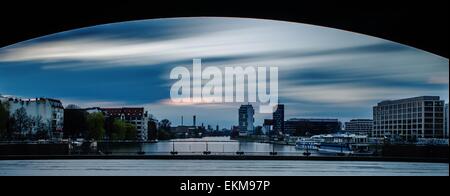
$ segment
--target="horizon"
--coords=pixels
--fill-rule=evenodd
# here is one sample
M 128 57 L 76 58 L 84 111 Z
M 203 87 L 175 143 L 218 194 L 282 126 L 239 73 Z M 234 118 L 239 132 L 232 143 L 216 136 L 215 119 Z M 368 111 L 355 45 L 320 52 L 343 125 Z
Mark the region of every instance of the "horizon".
M 129 106 L 104 107 L 99 106 L 87 107 L 80 107 L 77 105 L 69 103 L 66 104 L 57 98 L 42 97 L 36 98 L 29 98 L 17 97 L 10 95 L 4 95 L 0 93 L 0 97 L 10 98 L 14 98 L 24 100 L 49 99 L 57 100 L 61 102 L 65 110 L 68 106 L 73 105 L 79 107 L 78 109 L 83 109 L 98 108 L 102 109 L 117 108 L 144 108 L 144 111 L 148 111 L 150 115 L 154 116 L 151 112 L 144 107 L 136 106 L 131 107 Z M 291 117 L 285 118 L 285 121 L 297 119 L 312 119 L 329 120 L 333 120 L 337 119 L 341 124 L 341 130 L 345 130 L 344 128 L 344 124 L 353 120 L 373 120 L 373 116 L 365 118 L 350 118 L 342 121 L 342 118 L 334 117 L 304 117 L 295 116 Z M 220 126 L 219 127 L 219 131 L 222 131 L 224 129 L 230 130 L 234 126 L 238 126 L 238 123 L 233 125 L 229 127 L 222 126 L 218 124 L 214 124 L 206 123 L 200 121 L 200 123 L 206 127 L 211 125 L 214 129 L 216 125 Z M 186 124 L 186 117 L 190 117 L 197 116 L 196 114 L 193 114 L 189 116 L 179 116 L 179 119 L 183 118 L 184 123 L 182 124 L 182 120 L 178 121 L 181 122 L 175 126 L 194 126 L 192 125 Z M 377 104 L 387 101 L 394 101 L 391 99 L 387 100 L 380 100 Z M 406 98 L 401 98 L 397 100 L 405 99 L 416 98 L 416 97 L 408 97 Z M 422 96 L 417 96 L 419 97 L 434 96 L 432 95 L 424 95 Z M 171 119 L 167 119 L 172 123 L 175 122 Z M 255 126 L 262 126 L 262 124 L 255 124 Z M 248 104 L 252 105 L 251 103 L 247 103 L 247 104 L 243 103 L 242 105 L 246 105 Z M 155 118 L 158 121 L 163 120 L 161 117 L 161 119 Z M 444 100 L 444 105 L 449 103 Z M 236 108 L 236 112 L 238 112 L 239 108 Z M 272 119 L 271 115 L 268 119 Z M 286 106 L 286 104 L 280 103 L 281 104 Z M 442 99 L 438 96 L 441 101 Z M 267 119 L 262 119 L 263 121 Z

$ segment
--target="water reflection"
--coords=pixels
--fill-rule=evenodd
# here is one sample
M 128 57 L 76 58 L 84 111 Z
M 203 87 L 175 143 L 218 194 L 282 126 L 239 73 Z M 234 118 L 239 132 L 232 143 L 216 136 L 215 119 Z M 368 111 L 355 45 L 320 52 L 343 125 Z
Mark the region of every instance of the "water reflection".
M 209 151 L 213 154 L 234 154 L 239 151 L 242 151 L 246 154 L 267 154 L 274 151 L 280 154 L 293 155 L 298 155 L 303 153 L 303 151 L 297 149 L 292 145 L 283 145 L 266 143 L 239 141 L 230 139 L 230 137 L 206 137 L 202 138 L 197 138 L 177 139 L 166 141 L 160 141 L 157 143 L 118 143 L 100 144 L 99 146 L 101 151 L 108 151 L 114 154 L 135 154 L 138 152 L 142 151 L 148 154 L 167 154 L 172 151 L 175 151 L 181 154 L 201 154 L 205 151 Z

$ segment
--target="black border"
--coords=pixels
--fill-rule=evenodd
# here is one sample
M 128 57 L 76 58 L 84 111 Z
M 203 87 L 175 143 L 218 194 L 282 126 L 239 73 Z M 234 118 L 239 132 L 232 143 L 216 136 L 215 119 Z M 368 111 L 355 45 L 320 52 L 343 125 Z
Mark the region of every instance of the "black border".
M 38 2 L 26 1 L 2 2 L 0 6 L 0 47 L 49 34 L 99 24 L 142 19 L 197 16 L 217 16 L 261 18 L 307 23 L 352 31 L 375 36 L 413 46 L 448 58 L 448 1 L 439 1 L 429 0 L 425 2 L 407 1 L 378 1 L 374 2 L 360 1 L 362 3 L 335 1 L 321 2 L 303 1 L 299 2 L 285 1 L 222 1 L 201 1 L 191 2 L 170 0 L 164 2 L 144 1 L 124 2 L 108 1 L 84 2 L 78 1 Z M 70 180 L 66 178 L 49 178 L 42 180 L 32 177 L 27 179 L 21 178 L 1 179 L 1 194 L 35 194 L 40 193 L 53 195 L 75 194 L 88 195 L 168 195 L 179 192 L 179 183 L 186 180 L 217 182 L 225 180 L 270 180 L 273 185 L 271 190 L 264 192 L 252 192 L 259 195 L 305 195 L 310 194 L 357 195 L 408 194 L 430 195 L 439 194 L 447 189 L 447 178 L 426 179 L 415 177 L 411 178 L 397 177 L 390 181 L 380 178 L 354 178 L 350 177 L 340 178 L 290 177 L 270 177 L 266 176 L 254 177 L 157 177 L 119 178 L 106 179 L 101 177 L 92 178 L 78 177 Z M 229 192 L 226 194 L 248 194 L 248 192 Z M 199 192 L 182 192 L 188 194 L 199 195 Z M 392 189 L 397 189 L 401 193 L 394 193 Z
M 390 1 L 289 1 L 282 0 L 272 1 L 206 1 L 202 0 L 192 1 L 183 1 L 168 0 L 164 1 L 92 1 L 88 2 L 78 1 L 64 1 L 46 2 L 20 1 L 2 2 L 0 13 L 0 47 L 49 34 L 93 25 L 142 19 L 177 17 L 214 16 L 256 18 L 270 19 L 305 23 L 347 30 L 395 41 L 401 43 L 422 49 L 439 55 L 448 58 L 448 1 L 438 1 L 434 0 L 422 1 L 406 1 L 402 0 Z

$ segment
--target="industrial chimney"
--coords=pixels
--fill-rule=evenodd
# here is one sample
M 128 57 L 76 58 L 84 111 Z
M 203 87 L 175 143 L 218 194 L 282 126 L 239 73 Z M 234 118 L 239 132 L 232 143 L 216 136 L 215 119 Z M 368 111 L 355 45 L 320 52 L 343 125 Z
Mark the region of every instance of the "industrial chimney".
M 193 119 L 193 126 L 196 126 L 196 116 L 194 114 Z

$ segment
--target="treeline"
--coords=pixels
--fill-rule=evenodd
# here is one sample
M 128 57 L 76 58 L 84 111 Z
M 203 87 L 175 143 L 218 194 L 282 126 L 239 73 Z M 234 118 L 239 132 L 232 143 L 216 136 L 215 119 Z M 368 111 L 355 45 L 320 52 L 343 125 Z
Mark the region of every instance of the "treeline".
M 79 138 L 99 140 L 136 140 L 138 135 L 138 130 L 136 126 L 123 120 L 105 116 L 102 112 L 90 113 L 83 109 L 66 109 L 64 112 L 63 128 L 62 133 L 58 131 L 58 137 L 69 138 Z M 7 102 L 0 103 L 0 140 L 33 140 L 54 138 L 56 133 L 53 126 L 54 122 L 46 122 L 40 117 L 32 117 L 28 115 L 25 108 L 21 108 L 11 113 Z M 164 119 L 159 122 L 155 119 L 151 119 L 148 123 L 140 126 L 147 126 L 149 140 L 166 140 L 178 137 L 171 129 L 171 123 L 168 119 Z M 203 133 L 207 131 L 203 127 L 199 127 L 197 131 Z
M 24 108 L 19 109 L 10 114 L 8 102 L 0 102 L 0 140 L 23 140 L 27 139 L 31 140 L 38 139 L 47 139 L 52 137 L 52 131 L 51 122 L 46 122 L 40 117 L 33 117 L 29 116 Z
M 101 112 L 89 114 L 83 110 L 79 110 L 74 112 L 69 112 L 67 117 L 64 118 L 64 128 L 63 130 L 64 138 L 79 138 L 100 140 L 101 139 L 124 140 L 133 140 L 137 139 L 137 130 L 136 126 L 119 119 L 107 118 Z M 25 108 L 21 108 L 15 111 L 11 114 L 9 110 L 9 106 L 7 102 L 0 102 L 0 140 L 7 140 L 11 141 L 16 140 L 30 140 L 49 139 L 54 137 L 54 128 L 51 121 L 45 123 L 41 116 L 35 117 L 29 116 Z
M 136 140 L 138 135 L 138 131 L 136 126 L 123 120 L 111 117 L 106 117 L 100 112 L 90 114 L 83 109 L 69 109 L 64 111 L 64 137 L 69 138 L 82 138 L 100 140 L 100 139 L 119 140 Z M 151 118 L 147 124 L 143 124 L 140 126 L 147 126 L 147 130 L 148 140 L 165 140 L 174 138 L 174 135 L 170 131 L 171 122 L 169 120 L 165 119 L 158 123 L 156 119 Z
M 103 113 L 99 112 L 92 113 L 88 113 L 84 110 L 81 109 L 77 110 L 70 109 L 72 110 L 65 110 L 64 117 L 64 137 L 69 138 L 80 138 L 100 140 L 106 139 L 113 140 L 137 140 L 137 129 L 135 125 L 128 123 L 123 120 L 109 117 L 105 117 Z

